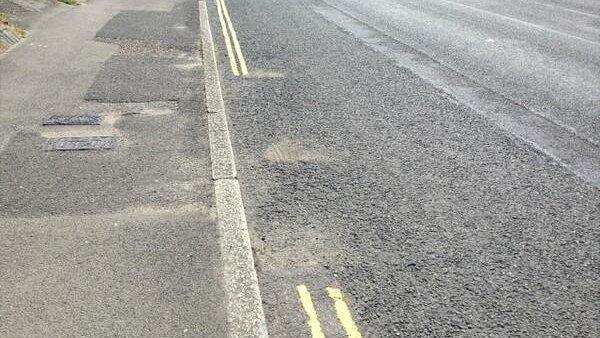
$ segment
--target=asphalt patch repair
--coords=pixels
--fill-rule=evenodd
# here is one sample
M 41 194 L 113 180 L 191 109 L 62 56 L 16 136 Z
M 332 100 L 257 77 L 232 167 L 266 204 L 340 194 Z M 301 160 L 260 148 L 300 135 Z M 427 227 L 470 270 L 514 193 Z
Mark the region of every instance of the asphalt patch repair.
M 61 151 L 84 150 L 107 150 L 113 148 L 115 139 L 111 136 L 94 136 L 90 137 L 76 137 L 54 138 L 48 140 L 45 146 L 45 151 Z
M 66 116 L 52 115 L 47 121 L 42 124 L 45 125 L 99 125 L 102 120 L 102 117 L 98 115 L 78 115 Z
M 85 100 L 100 102 L 119 102 L 126 103 L 158 101 L 176 101 L 197 95 L 199 89 L 197 80 L 202 74 L 195 70 L 179 69 L 174 66 L 188 60 L 196 61 L 197 55 L 195 35 L 190 32 L 190 27 L 197 27 L 198 23 L 193 11 L 186 10 L 186 3 L 175 5 L 171 12 L 136 11 L 124 11 L 114 16 L 96 35 L 96 40 L 118 45 L 121 50 L 104 63 L 103 67 L 85 96 Z

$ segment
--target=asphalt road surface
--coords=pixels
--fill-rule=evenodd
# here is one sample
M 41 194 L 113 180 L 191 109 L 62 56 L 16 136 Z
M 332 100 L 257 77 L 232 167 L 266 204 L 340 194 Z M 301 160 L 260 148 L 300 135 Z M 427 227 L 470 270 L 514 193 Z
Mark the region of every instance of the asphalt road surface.
M 297 285 L 306 285 L 314 302 L 322 332 L 327 336 L 346 335 L 325 287 L 340 288 L 361 334 L 374 337 L 407 336 L 597 336 L 599 331 L 598 267 L 600 210 L 598 134 L 600 130 L 600 4 L 595 1 L 493 1 L 489 0 L 429 1 L 393 0 L 369 1 L 339 0 L 313 1 L 230 0 L 226 2 L 249 69 L 248 76 L 232 75 L 215 5 L 212 9 L 213 29 L 219 37 L 221 65 L 241 183 L 254 243 L 258 274 L 270 331 L 273 336 L 310 336 L 307 313 L 300 305 Z
M 376 0 L 210 0 L 207 5 L 233 147 L 268 330 L 271 337 L 443 337 L 450 336 L 597 337 L 600 333 L 600 5 L 596 0 Z M 74 8 L 59 5 L 39 18 L 28 39 L 0 59 L 0 336 L 156 336 L 227 337 L 231 330 L 223 257 L 215 200 L 205 96 L 206 63 L 199 58 L 199 2 L 192 0 L 92 0 Z M 111 149 L 80 151 L 53 151 L 57 137 L 111 136 Z M 52 115 L 99 114 L 101 125 L 73 126 L 43 126 Z

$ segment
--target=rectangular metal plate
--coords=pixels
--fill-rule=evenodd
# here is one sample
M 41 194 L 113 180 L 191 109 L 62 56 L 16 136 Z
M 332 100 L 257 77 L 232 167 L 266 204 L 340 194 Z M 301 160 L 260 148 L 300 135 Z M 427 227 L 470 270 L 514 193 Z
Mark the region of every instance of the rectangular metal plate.
M 99 115 L 73 115 L 67 116 L 53 115 L 43 124 L 46 125 L 99 125 L 103 117 Z
M 93 136 L 91 137 L 76 137 L 54 138 L 48 140 L 45 147 L 45 151 L 59 151 L 82 150 L 95 150 L 112 149 L 114 145 L 114 137 L 110 136 Z

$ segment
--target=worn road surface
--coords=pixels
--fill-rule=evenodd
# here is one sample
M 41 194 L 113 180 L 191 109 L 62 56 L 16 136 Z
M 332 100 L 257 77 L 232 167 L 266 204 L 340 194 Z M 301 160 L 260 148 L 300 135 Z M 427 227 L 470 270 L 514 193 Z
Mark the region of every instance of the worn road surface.
M 600 333 L 600 83 L 600 2 L 593 0 L 254 0 L 207 0 L 225 104 L 267 324 L 271 337 L 445 337 L 450 336 L 597 337 Z M 228 328 L 210 165 L 210 151 L 205 110 L 202 61 L 198 54 L 198 2 L 185 0 L 92 1 L 73 9 L 59 8 L 48 14 L 23 44 L 0 59 L 0 336 L 171 336 L 226 337 Z M 113 150 L 49 151 L 50 139 L 67 136 L 113 136 Z M 42 126 L 51 115 L 74 115 L 100 113 L 104 121 L 98 126 Z
M 297 285 L 308 286 L 325 336 L 346 336 L 325 287 L 337 287 L 342 291 L 361 334 L 372 337 L 453 336 L 597 336 L 599 332 L 600 175 L 600 3 L 593 1 L 394 0 L 256 1 L 226 1 L 250 73 L 235 77 L 230 69 L 224 39 L 220 36 L 223 77 L 241 183 L 255 246 L 258 274 L 272 336 L 309 336 L 308 315 L 300 305 Z M 220 33 L 217 8 L 213 6 L 214 30 Z

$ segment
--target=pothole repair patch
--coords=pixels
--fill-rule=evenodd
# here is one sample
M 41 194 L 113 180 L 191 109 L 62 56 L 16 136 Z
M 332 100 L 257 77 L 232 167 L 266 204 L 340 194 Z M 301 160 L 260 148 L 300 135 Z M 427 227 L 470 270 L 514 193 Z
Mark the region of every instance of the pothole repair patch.
M 265 154 L 266 159 L 273 162 L 292 163 L 300 163 L 302 162 L 309 163 L 328 162 L 332 160 L 330 157 L 316 150 L 308 149 L 306 148 L 299 142 L 287 139 L 285 139 L 271 145 L 267 150 Z
M 99 125 L 102 119 L 102 117 L 98 115 L 76 115 L 66 116 L 52 115 L 47 121 L 42 124 L 45 125 Z
M 115 139 L 111 136 L 93 136 L 89 137 L 76 137 L 54 138 L 48 140 L 45 146 L 45 151 L 62 151 L 85 150 L 105 150 L 113 148 Z

